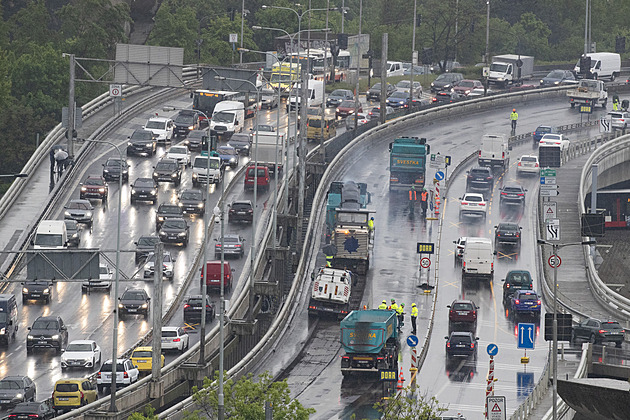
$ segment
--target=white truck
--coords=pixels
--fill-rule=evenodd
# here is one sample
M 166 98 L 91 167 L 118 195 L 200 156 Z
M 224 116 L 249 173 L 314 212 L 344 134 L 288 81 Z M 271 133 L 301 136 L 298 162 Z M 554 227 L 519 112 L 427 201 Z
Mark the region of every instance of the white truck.
M 229 137 L 233 134 L 242 131 L 245 118 L 245 107 L 244 102 L 227 100 L 217 103 L 214 109 L 210 124 L 210 128 L 211 132 L 223 136 Z
M 321 107 L 324 96 L 324 84 L 323 80 L 318 80 L 310 79 L 307 84 L 308 88 L 307 97 L 307 107 Z M 302 90 L 302 84 L 298 83 L 296 87 L 291 94 L 290 100 L 287 104 L 287 111 L 296 109 L 296 103 L 299 110 L 301 104 Z
M 507 169 L 509 165 L 510 149 L 507 138 L 503 135 L 487 134 L 482 137 L 481 147 L 478 156 L 478 164 L 481 166 L 487 166 L 491 167 L 498 166 L 502 167 L 503 169 Z
M 196 156 L 193 162 L 192 169 L 192 181 L 193 187 L 208 183 L 212 183 L 219 184 L 223 178 L 224 168 L 220 157 L 216 156 Z
M 64 220 L 41 220 L 37 228 L 35 236 L 32 244 L 33 244 L 34 249 L 66 249 L 68 245 L 68 241 L 66 227 Z
M 462 257 L 462 282 L 469 278 L 476 279 L 486 279 L 492 282 L 494 275 L 494 257 L 495 253 L 492 242 L 489 238 L 473 237 L 468 237 Z
M 256 140 L 256 134 L 252 133 L 252 152 L 250 156 L 253 160 L 257 160 L 259 166 L 266 166 L 271 174 L 275 174 L 275 165 L 278 164 L 278 175 L 282 174 L 283 168 L 283 147 L 285 140 L 285 133 L 267 132 L 259 131 Z
M 603 81 L 597 80 L 584 79 L 579 81 L 579 83 L 576 88 L 568 90 L 567 93 L 571 107 L 574 108 L 576 104 L 580 104 L 589 105 L 594 107 L 599 104 L 604 108 L 607 106 L 608 94 Z
M 493 56 L 489 71 L 488 83 L 498 85 L 504 88 L 509 84 L 516 85 L 521 85 L 523 80 L 529 79 L 533 76 L 534 66 L 534 57 L 521 55 L 507 54 L 501 55 Z
M 308 311 L 309 315 L 335 314 L 342 320 L 352 309 L 350 306 L 350 299 L 352 288 L 356 283 L 351 272 L 346 270 L 322 267 L 312 274 L 313 285 L 308 307 Z

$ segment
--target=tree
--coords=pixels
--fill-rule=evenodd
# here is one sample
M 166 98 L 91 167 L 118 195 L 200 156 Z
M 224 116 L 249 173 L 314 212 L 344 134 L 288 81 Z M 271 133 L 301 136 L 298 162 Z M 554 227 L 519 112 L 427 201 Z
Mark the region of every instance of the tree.
M 59 38 L 56 32 L 51 30 L 52 23 L 50 13 L 46 7 L 45 0 L 29 1 L 25 7 L 15 13 L 8 22 L 8 33 L 11 40 L 10 46 L 13 51 L 20 52 L 31 42 L 41 45 L 57 42 Z
M 195 52 L 196 47 L 195 42 L 198 37 L 198 29 L 197 12 L 192 6 L 179 6 L 176 2 L 170 0 L 162 3 L 155 17 L 155 24 L 149 38 L 148 43 L 152 45 L 156 45 L 168 47 L 177 47 L 184 48 L 184 62 L 189 63 L 196 62 L 197 56 Z
M 437 399 L 433 396 L 429 398 L 427 395 L 419 395 L 412 391 L 410 387 L 406 387 L 397 397 L 389 399 L 386 403 L 376 403 L 375 408 L 383 414 L 382 419 L 385 420 L 438 420 L 443 412 L 448 410 L 444 407 L 439 405 Z

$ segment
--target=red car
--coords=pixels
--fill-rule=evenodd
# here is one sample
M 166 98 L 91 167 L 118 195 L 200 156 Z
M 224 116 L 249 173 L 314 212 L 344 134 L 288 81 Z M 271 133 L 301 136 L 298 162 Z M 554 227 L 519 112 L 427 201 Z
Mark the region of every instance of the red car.
M 102 176 L 98 175 L 89 175 L 86 179 L 81 185 L 80 192 L 80 199 L 88 199 L 92 198 L 96 199 L 100 199 L 104 202 L 106 202 L 108 197 L 108 186 L 105 180 Z
M 476 331 L 477 321 L 477 306 L 472 300 L 454 300 L 451 304 L 446 306 L 449 308 L 449 332 L 458 331 L 469 331 L 473 332 Z
M 457 83 L 457 85 L 452 89 L 457 93 L 466 96 L 475 89 L 483 89 L 484 87 L 482 83 L 478 80 L 472 80 L 466 79 Z
M 354 113 L 355 109 L 355 100 L 344 100 L 337 106 L 336 111 L 336 116 L 339 118 L 344 118 Z M 361 113 L 363 110 L 361 105 L 359 102 L 357 112 Z

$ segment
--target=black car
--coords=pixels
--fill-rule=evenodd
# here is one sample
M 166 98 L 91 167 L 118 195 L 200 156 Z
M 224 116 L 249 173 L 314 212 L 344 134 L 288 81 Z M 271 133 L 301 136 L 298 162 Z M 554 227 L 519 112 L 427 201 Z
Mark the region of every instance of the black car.
M 523 207 L 525 203 L 526 191 L 528 191 L 519 185 L 507 185 L 502 187 L 500 191 L 500 206 L 506 205 Z
M 495 226 L 495 249 L 502 245 L 514 246 L 518 248 L 521 244 L 521 227 L 516 223 L 507 222 L 503 222 Z
M 73 220 L 79 223 L 84 223 L 88 225 L 88 226 L 92 226 L 93 220 L 93 214 L 94 208 L 89 200 L 81 199 L 74 199 L 69 201 L 67 205 L 65 206 L 64 219 Z
M 187 137 L 183 140 L 182 144 L 186 145 L 190 151 L 202 151 L 202 145 L 206 144 L 208 136 L 208 132 L 205 130 L 193 130 L 189 132 Z
M 376 83 L 367 91 L 366 98 L 369 102 L 371 100 L 374 101 L 380 101 L 381 91 L 381 83 Z M 387 97 L 396 90 L 395 86 L 387 83 L 386 88 L 386 97 Z
M 194 322 L 199 323 L 202 318 L 202 306 L 203 302 L 202 295 L 193 295 L 188 297 L 184 303 L 184 313 L 183 318 L 185 323 L 189 323 Z M 206 322 L 211 322 L 215 317 L 215 309 L 207 296 L 206 297 Z
M 162 242 L 167 243 L 171 243 L 182 244 L 183 248 L 187 246 L 189 241 L 189 227 L 186 221 L 182 218 L 171 218 L 164 221 L 159 232 L 159 237 Z
M 173 182 L 175 186 L 179 186 L 181 182 L 182 172 L 182 167 L 176 160 L 172 159 L 162 158 L 157 164 L 154 168 L 153 175 L 153 179 L 157 182 Z
M 172 218 L 183 218 L 183 210 L 179 205 L 163 203 L 159 205 L 156 216 L 156 231 L 160 229 L 165 220 Z
M 157 137 L 151 130 L 137 129 L 128 137 L 127 154 L 128 156 L 135 155 L 146 155 L 150 156 L 155 155 L 157 148 Z
M 238 234 L 225 234 L 223 237 L 223 246 L 224 244 L 223 255 L 226 257 L 231 255 L 235 255 L 239 258 L 243 258 L 244 254 L 244 245 L 245 239 Z M 222 242 L 220 238 L 216 238 L 215 251 L 215 258 L 220 259 L 222 252 Z
M 251 200 L 243 200 L 241 201 L 235 201 L 229 206 L 228 217 L 228 222 L 235 222 L 239 221 L 252 222 L 253 220 L 253 206 Z
M 179 136 L 184 136 L 188 135 L 191 131 L 200 129 L 200 123 L 201 115 L 199 111 L 193 110 L 180 110 L 174 121 L 175 126 L 174 131 L 174 135 Z
M 494 181 L 494 177 L 492 172 L 490 168 L 486 167 L 476 167 L 467 172 L 466 189 L 467 192 L 480 192 L 484 193 L 492 191 Z
M 456 331 L 445 337 L 446 341 L 446 355 L 448 359 L 455 357 L 472 357 L 476 359 L 477 355 L 477 343 L 478 337 L 476 337 L 470 332 L 458 332 Z
M 352 90 L 342 89 L 336 89 L 330 93 L 326 101 L 326 107 L 335 107 L 339 105 L 342 101 L 347 100 L 354 100 L 354 96 Z
M 49 399 L 41 402 L 25 402 L 17 404 L 11 411 L 7 418 L 10 420 L 45 420 L 54 418 L 56 414 Z
M 250 134 L 240 133 L 234 133 L 228 142 L 228 145 L 233 147 L 240 154 L 249 156 L 252 143 L 252 139 Z
M 620 348 L 624 340 L 624 335 L 625 331 L 617 321 L 607 320 L 600 320 L 592 318 L 587 318 L 578 325 L 573 327 L 572 336 L 572 341 L 576 341 L 578 339 L 584 339 L 589 341 L 594 344 L 602 344 L 605 342 L 613 342 Z
M 80 230 L 77 221 L 73 220 L 63 220 L 66 226 L 66 230 L 68 246 L 74 246 L 78 247 L 80 243 Z
M 529 271 L 525 270 L 512 270 L 507 273 L 506 278 L 502 280 L 503 284 L 503 301 L 504 305 L 508 305 L 512 296 L 516 290 L 533 290 L 533 280 Z
M 438 76 L 431 84 L 431 92 L 435 93 L 441 91 L 449 91 L 460 81 L 464 79 L 463 75 L 460 73 L 443 73 Z
M 135 262 L 137 263 L 146 258 L 149 254 L 155 250 L 155 245 L 160 241 L 158 237 L 153 235 L 148 235 L 142 236 L 134 243 L 136 245 L 135 258 Z
M 118 158 L 109 158 L 103 165 L 103 171 L 102 175 L 105 179 L 107 181 L 119 180 L 122 171 L 122 182 L 124 183 L 128 182 L 129 176 L 129 166 L 127 162 Z
M 178 204 L 184 214 L 194 214 L 203 215 L 205 212 L 205 202 L 202 191 L 197 190 L 189 189 L 183 191 L 180 195 Z
M 31 402 L 36 400 L 36 385 L 28 376 L 8 376 L 0 380 L 0 407 L 5 407 L 17 405 L 21 405 L 26 402 Z M 15 409 L 11 411 L 15 413 Z
M 68 330 L 61 317 L 57 316 L 39 316 L 34 322 L 32 326 L 28 328 L 29 332 L 27 336 L 27 341 L 26 346 L 27 354 L 31 354 L 34 348 L 54 348 L 59 355 L 68 343 Z
M 121 297 L 118 298 L 118 305 L 119 315 L 122 320 L 122 315 L 135 315 L 139 314 L 144 316 L 145 319 L 148 318 L 150 307 L 150 298 L 144 289 L 126 289 L 123 293 Z
M 434 97 L 432 99 L 432 103 L 434 104 L 453 103 L 467 98 L 463 95 L 456 92 L 450 91 L 442 91 L 440 92 L 436 92 Z
M 51 282 L 45 281 L 26 281 L 22 283 L 22 300 L 24 305 L 28 300 L 42 300 L 46 303 L 50 303 L 52 297 L 53 285 Z
M 573 73 L 569 70 L 564 70 L 556 69 L 558 70 L 553 70 L 544 77 L 540 82 L 540 87 L 550 87 L 569 84 L 577 84 L 578 82 L 575 77 Z
M 158 193 L 158 185 L 156 181 L 151 178 L 137 178 L 134 182 L 131 187 L 131 194 L 130 201 L 132 204 L 136 201 L 149 201 L 153 204 L 157 201 Z

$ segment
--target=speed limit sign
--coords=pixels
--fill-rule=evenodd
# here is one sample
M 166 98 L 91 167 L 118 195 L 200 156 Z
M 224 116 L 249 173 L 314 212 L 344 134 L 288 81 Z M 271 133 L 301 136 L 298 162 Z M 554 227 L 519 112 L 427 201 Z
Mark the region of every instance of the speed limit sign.
M 548 263 L 550 267 L 555 268 L 556 268 L 560 267 L 561 263 L 561 258 L 557 255 L 551 255 L 548 259 Z
M 109 96 L 112 97 L 121 97 L 122 95 L 122 85 L 118 84 L 110 84 L 109 87 Z
M 420 263 L 421 267 L 425 269 L 429 267 L 431 264 L 430 258 L 424 257 L 422 259 L 421 257 Z

